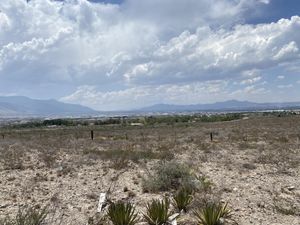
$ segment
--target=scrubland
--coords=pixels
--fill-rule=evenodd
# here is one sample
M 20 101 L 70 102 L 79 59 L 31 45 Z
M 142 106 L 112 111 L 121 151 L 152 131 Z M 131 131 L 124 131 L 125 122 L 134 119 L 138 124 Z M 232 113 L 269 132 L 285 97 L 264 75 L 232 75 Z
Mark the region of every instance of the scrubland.
M 2 224 L 15 224 L 14 219 L 18 215 L 30 212 L 41 213 L 45 208 L 45 217 L 40 224 L 84 224 L 112 224 L 108 214 L 111 206 L 121 201 L 134 207 L 136 219 L 131 223 L 152 224 L 145 216 L 152 200 L 163 200 L 170 201 L 169 214 L 181 211 L 177 220 L 177 224 L 201 224 L 196 215 L 211 206 L 227 206 L 228 213 L 218 222 L 223 224 L 300 225 L 300 117 L 296 115 L 279 117 L 270 115 L 268 116 L 252 116 L 231 121 L 211 122 L 191 121 L 168 124 L 162 123 L 140 126 L 115 124 L 86 126 L 23 128 L 1 128 L 0 132 L 4 137 L 0 136 L 0 220 Z M 108 192 L 108 202 L 102 213 L 96 213 L 100 192 Z M 176 196 L 178 201 L 185 200 L 184 208 L 177 209 Z M 90 139 L 90 130 L 94 130 L 94 140 Z M 209 139 L 212 132 L 213 140 Z

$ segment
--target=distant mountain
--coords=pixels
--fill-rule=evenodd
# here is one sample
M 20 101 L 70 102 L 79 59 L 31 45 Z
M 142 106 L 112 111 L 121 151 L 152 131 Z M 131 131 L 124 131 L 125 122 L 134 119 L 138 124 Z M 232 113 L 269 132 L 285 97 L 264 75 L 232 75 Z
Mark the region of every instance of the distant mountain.
M 210 104 L 205 104 L 183 105 L 160 104 L 158 104 L 147 107 L 142 108 L 137 111 L 144 112 L 174 112 L 195 111 L 245 111 L 250 110 L 248 111 L 262 110 L 283 109 L 300 108 L 300 102 L 296 102 L 274 103 L 258 103 L 246 101 L 228 100 L 230 101 L 218 102 Z
M 69 104 L 61 102 L 54 100 L 36 100 L 21 96 L 17 96 L 1 97 L 0 95 L 0 117 L 20 117 L 39 116 L 43 117 L 52 116 L 75 116 L 92 115 L 98 112 L 90 108 L 79 105 L 73 104 Z

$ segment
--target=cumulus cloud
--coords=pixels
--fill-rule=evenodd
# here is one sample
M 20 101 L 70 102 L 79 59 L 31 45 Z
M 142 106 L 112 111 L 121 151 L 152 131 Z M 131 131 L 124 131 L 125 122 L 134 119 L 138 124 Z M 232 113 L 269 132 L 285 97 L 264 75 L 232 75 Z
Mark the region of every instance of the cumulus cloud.
M 5 13 L 1 12 L 0 13 L 0 28 L 1 30 L 5 30 L 5 29 L 9 28 L 10 24 L 10 21 Z
M 98 88 L 94 86 L 87 86 L 87 85 L 78 87 L 74 93 L 61 99 L 62 101 L 69 102 L 76 102 L 100 109 L 105 105 L 105 109 L 109 110 L 120 109 L 134 109 L 158 103 L 165 103 L 176 104 L 180 103 L 191 104 L 196 104 L 200 102 L 198 101 L 207 102 L 212 98 L 221 100 L 224 94 L 228 93 L 226 81 L 209 81 L 205 82 L 181 85 L 172 85 L 144 86 L 140 86 L 114 91 L 103 92 L 96 89 Z
M 144 1 L 136 0 L 127 0 L 123 5 L 123 9 L 125 12 L 126 16 L 137 20 L 141 20 L 147 23 L 154 24 L 160 31 L 160 36 L 165 37 L 172 35 L 180 34 L 182 30 L 194 30 L 201 26 L 208 25 L 212 27 L 229 27 L 238 22 L 242 22 L 244 19 L 245 13 L 251 10 L 255 10 L 260 4 L 266 4 L 266 1 L 250 0 L 238 0 L 234 1 L 228 0 L 184 0 L 186 1 L 178 0 L 142 0 Z
M 277 87 L 280 89 L 292 88 L 294 86 L 291 84 L 287 84 L 285 85 L 278 85 Z
M 280 66 L 283 71 L 287 68 L 299 68 L 300 60 L 299 46 L 300 42 L 300 17 L 296 16 L 268 24 L 249 25 L 243 23 L 250 12 L 257 10 L 262 5 L 271 3 L 265 0 L 212 0 L 168 0 L 164 1 L 154 0 L 127 0 L 121 5 L 90 2 L 86 0 L 69 0 L 63 1 L 41 0 L 32 0 L 27 3 L 23 0 L 0 0 L 0 91 L 6 93 L 28 94 L 32 97 L 51 97 L 60 98 L 65 101 L 87 105 L 100 109 L 110 109 L 131 108 L 140 105 L 164 102 L 185 103 L 187 98 L 193 103 L 209 100 L 214 101 L 226 94 L 240 91 L 251 94 L 251 87 L 263 81 L 268 71 Z M 244 87 L 231 88 L 234 82 Z
M 256 77 L 248 79 L 241 81 L 241 84 L 252 84 L 257 82 L 261 80 L 263 78 L 259 76 L 257 77 Z
M 262 69 L 274 66 L 280 63 L 289 62 L 298 60 L 300 56 L 298 46 L 300 43 L 300 32 L 298 38 L 295 35 L 296 30 L 300 28 L 300 17 L 294 17 L 289 20 L 284 18 L 276 23 L 253 26 L 248 25 L 238 26 L 232 31 L 219 31 L 215 32 L 208 27 L 199 28 L 194 34 L 187 31 L 172 39 L 166 44 L 161 46 L 154 51 L 150 61 L 133 67 L 131 71 L 124 77 L 133 82 L 148 82 L 152 79 L 159 82 L 175 82 L 184 81 L 192 79 L 199 80 L 218 79 L 222 76 L 230 77 L 239 76 L 241 72 L 253 68 Z M 142 65 L 146 70 L 138 70 Z

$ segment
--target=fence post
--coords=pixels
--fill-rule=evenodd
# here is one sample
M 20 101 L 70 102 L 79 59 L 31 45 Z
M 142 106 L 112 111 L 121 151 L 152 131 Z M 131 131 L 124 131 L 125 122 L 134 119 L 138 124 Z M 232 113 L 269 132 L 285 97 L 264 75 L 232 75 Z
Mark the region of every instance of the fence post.
M 210 132 L 210 140 L 213 141 L 213 134 L 214 133 Z
M 92 141 L 94 138 L 94 131 L 92 129 L 90 133 L 91 139 Z

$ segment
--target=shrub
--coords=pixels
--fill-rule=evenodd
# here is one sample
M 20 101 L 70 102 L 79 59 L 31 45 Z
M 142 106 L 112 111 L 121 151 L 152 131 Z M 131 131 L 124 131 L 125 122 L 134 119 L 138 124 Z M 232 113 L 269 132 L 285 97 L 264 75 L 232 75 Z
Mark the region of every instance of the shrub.
M 152 200 L 152 202 L 147 204 L 146 211 L 146 212 L 144 215 L 145 220 L 146 220 L 149 225 L 161 225 L 166 223 L 171 214 L 169 210 L 170 204 L 170 203 L 167 197 L 165 199 L 161 201 L 159 200 Z
M 225 205 L 219 204 L 221 203 L 217 204 L 213 203 L 215 204 L 207 204 L 205 207 L 194 212 L 194 214 L 197 220 L 197 224 L 200 225 L 218 225 L 222 224 L 222 220 L 230 216 L 230 212 L 228 208 L 227 207 L 227 202 Z
M 209 192 L 211 192 L 213 185 L 213 183 L 205 176 L 195 176 L 196 181 L 197 179 L 199 186 L 198 184 L 197 188 L 206 193 Z
M 22 208 L 20 208 L 15 218 L 7 218 L 3 221 L 1 221 L 1 225 L 43 225 L 45 224 L 45 220 L 48 215 L 48 211 L 47 207 L 42 208 L 40 209 L 36 209 L 36 207 L 29 207 L 27 208 L 20 209 Z
M 138 221 L 138 216 L 136 212 L 135 214 L 135 209 L 133 205 L 131 203 L 117 202 L 118 203 L 113 203 L 109 206 L 108 211 L 108 216 L 114 225 L 133 225 L 137 223 Z
M 87 220 L 87 225 L 108 225 L 110 224 L 108 220 L 107 221 L 107 216 L 105 215 L 106 216 L 102 216 L 98 214 L 94 215 L 93 217 L 89 217 L 88 222 Z
M 181 187 L 178 192 L 174 195 L 173 199 L 173 203 L 176 208 L 180 211 L 188 212 L 187 211 L 187 207 L 189 206 L 193 199 L 193 190 L 191 188 L 185 187 Z
M 142 160 L 149 159 L 149 160 L 154 159 L 160 159 L 158 160 L 164 159 L 171 160 L 174 156 L 173 152 L 167 151 L 154 151 L 144 150 L 122 149 L 113 149 L 102 151 L 91 149 L 85 149 L 82 154 L 89 155 L 90 155 L 95 159 L 99 158 L 103 160 L 109 160 L 111 163 L 112 168 L 116 169 L 117 170 L 123 169 L 128 167 L 130 161 L 135 162 L 133 163 L 138 163 Z
M 5 170 L 20 170 L 24 169 L 23 160 L 24 154 L 23 149 L 19 148 L 19 146 L 18 146 L 14 148 L 10 148 L 5 151 L 4 150 L 0 156 L 0 161 L 2 161 Z
M 181 186 L 188 186 L 192 188 L 192 189 L 196 189 L 198 180 L 192 175 L 190 168 L 183 164 L 173 161 L 170 162 L 165 162 L 157 166 L 154 170 L 154 174 L 148 177 L 143 179 L 143 191 L 148 192 L 169 191 L 173 189 L 177 189 Z

